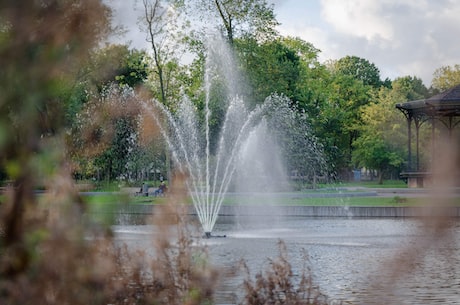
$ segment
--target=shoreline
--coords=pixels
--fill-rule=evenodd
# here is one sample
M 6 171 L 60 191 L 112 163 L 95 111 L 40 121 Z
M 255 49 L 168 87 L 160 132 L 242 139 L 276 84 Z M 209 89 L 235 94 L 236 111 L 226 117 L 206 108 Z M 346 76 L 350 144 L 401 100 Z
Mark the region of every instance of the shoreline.
M 278 205 L 238 205 L 222 205 L 218 214 L 220 216 L 249 216 L 253 217 L 276 216 L 319 217 L 349 217 L 347 218 L 360 217 L 376 218 L 383 217 L 389 218 L 402 217 L 460 217 L 460 207 L 456 206 L 399 206 L 378 207 L 340 206 L 322 206 Z M 148 204 L 138 204 L 132 205 L 118 204 L 106 204 L 90 211 L 89 214 L 106 214 L 129 215 L 150 215 L 154 214 L 156 205 Z M 188 206 L 187 215 L 197 215 L 194 206 Z

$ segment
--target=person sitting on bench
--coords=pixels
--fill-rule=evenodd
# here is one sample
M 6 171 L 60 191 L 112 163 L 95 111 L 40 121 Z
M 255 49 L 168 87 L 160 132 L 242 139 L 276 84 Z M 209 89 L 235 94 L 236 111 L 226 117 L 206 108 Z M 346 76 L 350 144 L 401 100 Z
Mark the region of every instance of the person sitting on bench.
M 156 190 L 155 191 L 153 195 L 156 196 L 163 196 L 165 195 L 167 191 L 167 187 L 165 183 L 164 182 L 163 180 L 160 184 L 159 188 Z

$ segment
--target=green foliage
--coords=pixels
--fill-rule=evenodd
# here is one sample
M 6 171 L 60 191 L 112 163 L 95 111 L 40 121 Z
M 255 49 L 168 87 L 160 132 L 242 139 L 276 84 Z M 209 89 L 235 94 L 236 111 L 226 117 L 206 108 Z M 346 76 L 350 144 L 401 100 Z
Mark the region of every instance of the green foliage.
M 218 28 L 226 37 L 229 43 L 233 45 L 234 39 L 249 36 L 260 41 L 267 41 L 276 36 L 276 26 L 279 24 L 275 17 L 273 5 L 269 5 L 265 0 L 221 0 L 211 1 L 201 0 L 199 1 L 189 0 L 183 2 L 189 4 L 190 8 L 189 13 L 197 12 L 201 19 L 206 19 L 211 17 L 217 20 Z
M 141 84 L 147 79 L 148 73 L 148 67 L 146 59 L 147 55 L 144 51 L 132 50 L 126 50 L 129 52 L 122 58 L 122 62 L 121 66 L 117 69 L 115 79 L 118 83 L 122 85 L 126 85 L 133 88 Z
M 353 143 L 358 136 L 362 121 L 359 109 L 370 102 L 372 88 L 349 76 L 338 73 L 334 73 L 328 78 L 322 80 L 327 83 L 323 87 L 324 100 L 319 106 L 319 112 L 313 123 L 315 127 L 318 137 L 323 140 L 330 160 L 336 166 L 337 174 L 342 175 L 341 170 L 347 171 L 351 164 L 351 156 L 353 148 Z
M 280 39 L 282 43 L 295 54 L 299 57 L 298 70 L 298 77 L 294 84 L 295 89 L 290 92 L 282 92 L 290 97 L 294 105 L 299 111 L 308 113 L 311 118 L 318 116 L 320 105 L 324 102 L 324 98 L 326 90 L 325 85 L 326 81 L 329 77 L 329 73 L 326 69 L 324 65 L 320 64 L 318 60 L 318 55 L 320 51 L 311 44 L 298 38 L 287 37 Z
M 149 73 L 148 61 L 148 55 L 143 51 L 139 51 L 134 49 L 130 49 L 125 45 L 108 45 L 103 48 L 94 50 L 91 55 L 90 59 L 82 69 L 81 73 L 82 77 L 81 81 L 86 85 L 86 90 L 92 94 L 100 94 L 106 87 L 115 82 L 121 85 L 126 85 L 133 88 L 141 84 L 146 80 Z
M 250 87 L 254 92 L 249 96 L 252 103 L 259 104 L 268 96 L 273 93 L 283 94 L 295 100 L 299 95 L 297 86 L 300 82 L 301 72 L 300 59 L 294 50 L 288 47 L 280 40 L 271 41 L 266 43 L 260 44 L 254 39 L 243 39 L 235 42 L 235 47 L 239 55 L 240 60 L 243 65 L 243 75 L 247 75 L 250 83 Z
M 428 97 L 428 90 L 423 83 L 421 79 L 414 76 L 405 76 L 403 77 L 399 77 L 394 80 L 391 85 L 392 88 L 404 96 L 405 100 L 410 101 L 416 100 L 423 99 Z M 404 100 L 400 101 L 404 103 Z
M 365 59 L 354 56 L 347 56 L 340 59 L 334 63 L 334 69 L 337 73 L 349 76 L 354 79 L 362 81 L 363 85 L 368 85 L 377 88 L 379 88 L 383 83 L 380 78 L 380 72 L 378 68 L 372 63 Z
M 459 84 L 460 84 L 460 64 L 457 64 L 453 66 L 443 66 L 439 68 L 435 71 L 433 75 L 432 86 L 434 90 L 440 91 L 444 91 L 449 89 Z
M 401 155 L 396 152 L 391 150 L 391 148 L 386 145 L 382 138 L 375 135 L 363 134 L 354 142 L 355 149 L 353 152 L 353 162 L 359 167 L 364 167 L 370 169 L 374 169 L 379 171 L 380 181 L 382 176 L 383 171 L 389 168 L 399 168 L 403 161 Z
M 317 115 L 311 120 L 318 138 L 322 139 L 329 161 L 335 165 L 337 175 L 341 176 L 346 175 L 353 163 L 352 156 L 354 148 L 354 143 L 359 137 L 363 127 L 367 123 L 363 121 L 361 109 L 370 104 L 374 91 L 379 89 L 385 83 L 380 80 L 380 72 L 376 66 L 365 59 L 354 56 L 347 56 L 336 61 L 329 62 L 326 66 L 326 70 L 316 67 L 312 69 L 313 75 L 321 79 L 315 79 L 311 82 L 312 86 L 309 96 L 312 102 L 302 105 Z
M 361 134 L 354 143 L 353 162 L 356 166 L 376 170 L 379 172 L 380 181 L 382 181 L 384 172 L 390 172 L 393 170 L 399 171 L 403 163 L 405 155 L 404 144 L 406 140 L 405 135 L 405 126 L 401 120 L 401 115 L 395 107 L 396 104 L 404 101 L 408 93 L 415 90 L 400 85 L 404 79 L 394 81 L 393 89 L 381 88 L 374 96 L 375 102 L 362 108 L 362 118 L 364 123 L 361 128 Z

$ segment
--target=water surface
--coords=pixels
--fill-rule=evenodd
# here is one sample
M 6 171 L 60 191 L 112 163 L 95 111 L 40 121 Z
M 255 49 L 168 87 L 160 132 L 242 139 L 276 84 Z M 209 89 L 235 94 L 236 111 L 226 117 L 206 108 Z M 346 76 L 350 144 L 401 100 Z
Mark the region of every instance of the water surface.
M 219 217 L 213 234 L 225 234 L 227 238 L 216 238 L 203 241 L 209 249 L 210 258 L 213 264 L 221 268 L 235 268 L 241 259 L 245 260 L 254 274 L 268 267 L 268 258 L 276 258 L 279 252 L 278 241 L 283 240 L 287 247 L 290 262 L 295 274 L 299 275 L 305 262 L 304 253 L 308 255 L 310 268 L 315 282 L 331 300 L 341 300 L 346 304 L 460 304 L 460 261 L 460 219 L 450 219 L 448 229 L 443 230 L 414 218 L 306 218 L 292 217 L 280 219 L 275 217 L 260 219 L 255 218 Z M 238 302 L 238 295 L 243 276 L 233 278 L 227 278 L 221 283 L 217 297 L 217 304 L 230 304 Z M 147 226 L 122 226 L 117 229 L 126 241 L 135 236 L 136 240 L 141 240 L 145 230 L 152 230 Z

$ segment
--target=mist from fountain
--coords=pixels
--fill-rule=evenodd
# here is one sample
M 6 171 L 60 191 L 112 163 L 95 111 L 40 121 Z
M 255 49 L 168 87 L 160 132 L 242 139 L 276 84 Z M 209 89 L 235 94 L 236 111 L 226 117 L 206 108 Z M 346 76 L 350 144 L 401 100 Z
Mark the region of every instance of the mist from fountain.
M 217 219 L 219 211 L 231 182 L 237 166 L 241 149 L 251 133 L 261 121 L 265 108 L 264 104 L 251 111 L 247 109 L 243 100 L 238 95 L 238 77 L 232 54 L 224 41 L 218 37 L 213 37 L 212 45 L 208 45 L 206 61 L 204 85 L 205 96 L 204 111 L 204 123 L 200 124 L 197 110 L 189 98 L 184 97 L 178 106 L 177 111 L 173 114 L 161 103 L 157 101 L 145 106 L 156 122 L 169 148 L 175 167 L 181 172 L 186 174 L 187 178 L 185 182 L 200 222 L 206 235 L 210 235 Z M 223 83 L 228 97 L 221 103 L 227 103 L 225 115 L 215 150 L 212 149 L 211 128 L 211 93 L 213 82 Z
M 160 102 L 154 101 L 146 106 L 159 127 L 170 151 L 175 169 L 185 174 L 187 178 L 185 182 L 200 222 L 206 236 L 210 236 L 229 187 L 233 188 L 252 185 L 251 189 L 261 192 L 275 190 L 274 183 L 278 183 L 286 175 L 276 145 L 276 141 L 269 136 L 270 132 L 265 118 L 269 113 L 280 112 L 280 107 L 288 108 L 287 98 L 273 95 L 252 110 L 248 110 L 243 99 L 239 97 L 240 80 L 232 54 L 224 41 L 214 37 L 206 55 L 206 61 L 204 87 L 205 98 L 204 105 L 204 118 L 200 120 L 196 107 L 188 98 L 184 97 L 173 114 Z M 214 141 L 211 128 L 211 93 L 216 83 L 223 88 L 227 96 L 219 103 L 225 103 L 225 114 L 218 136 L 218 142 Z M 238 181 L 232 184 L 232 180 L 238 170 L 238 180 L 248 177 L 246 181 Z M 257 188 L 255 181 L 266 188 Z
M 250 113 L 245 107 L 242 99 L 234 97 L 229 102 L 219 140 L 217 149 L 215 153 L 211 153 L 211 147 L 209 119 L 209 113 L 206 114 L 205 135 L 201 135 L 196 112 L 189 99 L 184 98 L 175 117 L 160 103 L 155 102 L 153 106 L 165 116 L 167 124 L 161 124 L 160 130 L 170 148 L 172 157 L 179 171 L 187 174 L 186 185 L 205 234 L 210 234 L 216 222 L 219 211 L 238 165 L 241 149 L 245 144 L 248 137 L 260 121 L 265 107 L 257 107 Z M 161 122 L 161 116 L 154 115 L 155 119 Z M 211 111 L 206 107 L 206 112 Z M 150 111 L 154 114 L 158 111 Z

